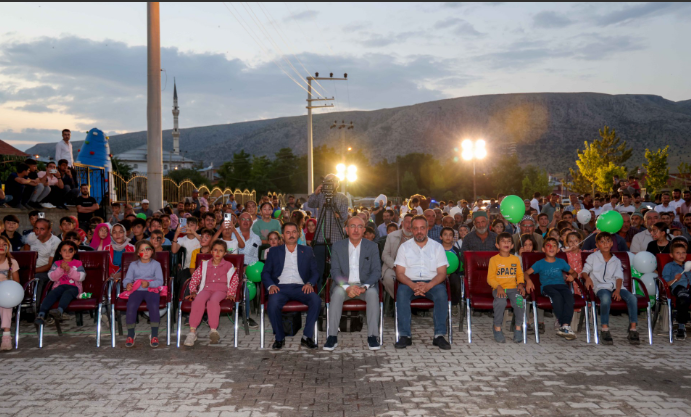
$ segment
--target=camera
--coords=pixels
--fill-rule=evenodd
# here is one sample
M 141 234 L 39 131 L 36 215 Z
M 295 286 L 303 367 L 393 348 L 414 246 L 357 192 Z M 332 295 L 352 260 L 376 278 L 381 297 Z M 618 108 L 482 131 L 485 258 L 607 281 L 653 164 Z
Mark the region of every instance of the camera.
M 331 202 L 336 193 L 339 186 L 338 178 L 334 175 L 331 174 L 324 177 L 322 184 L 321 192 L 324 196 L 327 202 Z

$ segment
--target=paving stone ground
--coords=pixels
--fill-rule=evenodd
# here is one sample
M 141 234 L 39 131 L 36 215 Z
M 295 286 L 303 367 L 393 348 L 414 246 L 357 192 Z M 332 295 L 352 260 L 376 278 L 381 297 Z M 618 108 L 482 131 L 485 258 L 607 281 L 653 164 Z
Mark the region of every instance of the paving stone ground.
M 149 348 L 145 324 L 140 324 L 136 347 L 124 349 L 124 337 L 118 335 L 116 349 L 110 347 L 107 325 L 100 348 L 95 348 L 95 325 L 88 319 L 82 328 L 72 322 L 64 326 L 65 334 L 58 338 L 53 327 L 47 325 L 43 350 L 38 348 L 33 325 L 23 324 L 19 350 L 0 353 L 1 376 L 0 391 L 0 415 L 33 416 L 343 416 L 473 416 L 491 415 L 582 416 L 615 415 L 640 416 L 691 416 L 691 340 L 669 344 L 663 335 L 655 335 L 653 347 L 647 344 L 647 329 L 641 325 L 642 345 L 630 346 L 626 341 L 627 316 L 612 318 L 614 346 L 587 344 L 583 333 L 572 343 L 555 336 L 548 328 L 539 345 L 531 338 L 526 345 L 509 343 L 501 345 L 492 342 L 490 316 L 473 317 L 473 343 L 468 345 L 466 333 L 456 331 L 451 351 L 442 351 L 432 346 L 432 317 L 413 317 L 413 346 L 403 350 L 393 349 L 393 319 L 385 319 L 384 347 L 375 353 L 366 349 L 366 332 L 340 334 L 338 348 L 334 353 L 301 349 L 298 337 L 288 338 L 286 348 L 279 352 L 259 348 L 259 332 L 240 333 L 238 349 L 233 348 L 231 321 L 223 317 L 220 331 L 223 337 L 221 345 L 208 345 L 208 327 L 200 327 L 200 339 L 194 348 L 162 346 L 157 349 Z M 269 326 L 266 336 L 268 348 L 274 340 Z

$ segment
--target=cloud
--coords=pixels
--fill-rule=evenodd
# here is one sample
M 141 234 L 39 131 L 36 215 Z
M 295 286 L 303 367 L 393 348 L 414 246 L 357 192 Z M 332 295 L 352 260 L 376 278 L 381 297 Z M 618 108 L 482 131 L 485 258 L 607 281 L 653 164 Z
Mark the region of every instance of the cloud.
M 599 25 L 606 26 L 616 24 L 626 24 L 641 19 L 659 16 L 667 14 L 683 14 L 688 16 L 691 9 L 691 3 L 685 2 L 666 2 L 654 3 L 648 3 L 629 5 L 625 6 L 615 11 L 606 14 L 597 18 L 596 21 Z
M 408 32 L 392 33 L 385 35 L 373 33 L 369 33 L 367 38 L 357 41 L 365 47 L 382 47 L 404 42 L 410 38 L 417 37 L 426 36 L 424 32 L 420 31 L 406 31 Z
M 362 21 L 364 22 L 353 22 L 346 25 L 342 28 L 343 32 L 349 33 L 356 32 L 361 30 L 366 29 L 371 27 L 371 22 L 366 22 Z
M 34 113 L 51 113 L 56 111 L 44 105 L 40 104 L 28 104 L 23 106 L 12 108 L 15 110 L 24 111 Z
M 480 37 L 485 35 L 478 31 L 468 22 L 464 20 L 459 18 L 449 17 L 449 18 L 436 22 L 434 26 L 435 29 L 452 29 L 453 33 L 460 36 L 475 37 Z
M 37 111 L 50 105 L 59 104 L 60 114 L 89 124 L 67 127 L 85 130 L 94 127 L 122 132 L 146 129 L 146 47 L 129 45 L 111 40 L 96 41 L 72 36 L 54 38 L 41 38 L 28 41 L 0 43 L 0 71 L 3 75 L 12 74 L 13 85 L 0 84 L 0 102 L 20 101 L 25 111 Z M 181 110 L 180 121 L 181 128 L 304 114 L 306 92 L 287 77 L 270 61 L 251 64 L 222 54 L 183 52 L 175 48 L 161 48 L 162 66 L 167 70 L 168 86 L 162 93 L 164 129 L 172 127 L 172 76 L 176 77 Z M 450 76 L 464 77 L 464 73 L 457 70 L 458 61 L 424 55 L 400 56 L 387 53 L 366 53 L 357 57 L 346 54 L 334 56 L 303 53 L 297 55 L 307 69 L 323 67 L 325 62 L 332 68 L 349 74 L 349 82 L 313 84 L 321 96 L 337 96 L 337 110 L 345 110 L 347 89 L 352 108 L 373 109 L 413 104 L 449 97 L 433 82 Z M 38 131 L 26 129 L 0 131 L 0 139 L 39 141 L 57 141 L 59 130 Z M 284 63 L 286 69 L 297 82 L 304 80 L 304 74 L 297 75 Z M 414 36 L 415 32 L 393 35 L 393 40 Z M 35 83 L 29 88 L 17 87 L 30 82 Z
M 318 11 L 312 10 L 307 10 L 300 12 L 293 14 L 292 14 L 284 19 L 285 21 L 296 20 L 300 21 L 313 20 L 319 13 Z
M 17 131 L 10 129 L 0 131 L 0 139 L 11 144 L 21 150 L 25 150 L 31 147 L 37 143 L 46 142 L 56 142 L 61 140 L 61 129 L 38 129 L 28 128 Z
M 570 25 L 574 23 L 572 20 L 564 16 L 553 11 L 544 11 L 540 12 L 533 16 L 533 25 L 538 28 L 562 28 Z

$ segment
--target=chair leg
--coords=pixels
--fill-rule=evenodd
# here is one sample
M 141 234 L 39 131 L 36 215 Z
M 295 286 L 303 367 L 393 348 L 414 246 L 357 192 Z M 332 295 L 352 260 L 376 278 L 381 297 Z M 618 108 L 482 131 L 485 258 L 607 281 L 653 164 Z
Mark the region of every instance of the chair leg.
M 21 307 L 21 303 L 17 308 L 16 318 L 15 337 L 15 349 L 18 349 L 19 339 L 19 327 L 20 321 Z
M 523 344 L 527 344 L 527 311 L 528 309 L 526 305 L 524 305 L 523 318 L 522 330 L 523 340 Z
M 122 316 L 121 312 L 116 312 L 115 314 L 117 319 L 118 329 L 118 335 L 122 336 L 123 334 L 122 320 Z
M 180 347 L 181 335 L 181 327 L 182 323 L 181 316 L 182 315 L 181 308 L 182 302 L 180 301 L 178 305 L 177 314 L 177 324 L 176 347 L 178 348 Z
M 468 344 L 472 343 L 472 338 L 471 317 L 471 304 L 469 300 L 470 299 L 466 300 L 466 316 L 467 324 Z
M 399 334 L 398 323 L 397 306 L 397 302 L 394 301 L 394 305 L 395 325 L 395 338 L 396 344 L 399 340 Z
M 42 324 L 40 325 L 39 326 L 39 348 L 42 348 L 43 346 L 43 335 L 44 325 Z
M 111 327 L 111 347 L 115 349 L 115 313 L 114 304 L 110 304 L 110 311 L 111 319 L 110 323 Z
M 236 301 L 235 306 L 235 313 L 234 334 L 234 347 L 237 348 L 238 346 L 238 340 L 239 320 L 239 301 Z
M 673 328 L 672 315 L 672 311 L 671 300 L 668 299 L 667 302 L 668 323 L 669 339 L 669 343 L 673 345 Z
M 318 321 L 315 321 L 314 330 L 315 337 L 314 340 L 315 344 L 319 345 L 318 344 Z
M 383 302 L 380 302 L 380 314 L 379 333 L 379 338 L 380 346 L 383 346 L 383 320 L 384 312 L 383 308 L 384 304 Z
M 264 304 L 262 303 L 260 307 L 260 348 L 262 349 L 264 348 L 265 340 L 264 318 Z
M 596 303 L 593 300 L 591 303 L 592 311 L 591 309 L 592 315 L 593 328 L 594 338 L 594 342 L 597 346 L 598 345 L 600 344 L 598 328 L 597 319 Z
M 449 343 L 452 344 L 453 342 L 452 335 L 453 331 L 452 318 L 452 305 L 451 301 L 448 301 L 448 331 Z
M 167 346 L 171 345 L 170 344 L 171 334 L 171 317 L 173 313 L 172 312 L 171 305 L 172 307 L 172 302 L 167 303 L 167 310 L 168 308 L 167 315 Z
M 325 303 L 326 313 L 325 322 L 326 320 L 326 336 L 328 339 L 330 328 L 329 317 L 330 307 L 330 303 Z
M 649 340 L 649 344 L 653 346 L 653 332 L 651 318 L 652 318 L 651 311 L 651 306 L 649 301 L 646 309 L 647 315 L 648 332 Z
M 538 345 L 540 343 L 540 339 L 538 321 L 538 317 L 536 303 L 535 301 L 532 301 L 533 319 L 534 328 L 535 334 L 535 340 Z
M 590 304 L 589 302 L 586 302 L 585 311 L 585 319 L 586 337 L 586 341 L 589 345 L 591 341 L 590 326 L 590 316 L 589 312 Z
M 102 316 L 102 304 L 98 304 L 97 318 L 98 322 L 97 323 L 97 327 L 96 346 L 100 348 L 101 334 L 101 330 L 102 324 L 101 320 Z
M 61 324 L 59 320 L 55 320 L 55 324 L 56 330 L 58 334 L 59 337 L 63 336 L 62 335 Z

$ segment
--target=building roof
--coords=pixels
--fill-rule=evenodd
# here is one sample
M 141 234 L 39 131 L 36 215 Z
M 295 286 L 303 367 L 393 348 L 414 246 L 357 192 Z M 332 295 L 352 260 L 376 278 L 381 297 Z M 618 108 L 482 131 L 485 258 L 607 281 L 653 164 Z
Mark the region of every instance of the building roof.
M 144 145 L 113 156 L 121 161 L 126 161 L 147 162 L 147 145 Z M 163 158 L 162 159 L 164 163 L 176 162 L 183 163 L 194 163 L 195 161 L 191 159 L 183 157 L 182 155 L 174 155 L 171 151 L 163 150 L 162 153 Z
M 0 155 L 25 156 L 23 157 L 26 157 L 30 155 L 24 152 L 23 152 L 8 144 L 7 142 L 0 140 Z

